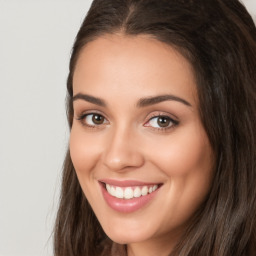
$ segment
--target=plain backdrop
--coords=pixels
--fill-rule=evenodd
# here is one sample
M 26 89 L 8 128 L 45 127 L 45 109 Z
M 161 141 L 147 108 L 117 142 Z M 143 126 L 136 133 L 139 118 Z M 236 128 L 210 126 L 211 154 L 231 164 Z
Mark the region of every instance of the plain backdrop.
M 68 64 L 73 41 L 81 23 L 91 3 L 89 0 L 0 0 L 0 256 L 47 256 L 53 255 L 52 248 L 52 230 L 57 208 L 62 165 L 68 141 L 69 131 L 67 126 L 65 109 L 66 79 L 68 72 Z M 254 18 L 256 17 L 256 0 L 243 0 Z

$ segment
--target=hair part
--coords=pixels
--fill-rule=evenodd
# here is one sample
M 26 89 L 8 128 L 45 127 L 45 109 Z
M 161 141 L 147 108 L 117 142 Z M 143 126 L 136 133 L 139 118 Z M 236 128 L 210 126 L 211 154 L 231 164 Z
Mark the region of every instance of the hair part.
M 73 76 L 77 60 L 83 48 L 90 42 L 107 34 L 120 34 L 128 36 L 148 35 L 175 48 L 191 63 L 196 77 L 201 119 L 213 149 L 215 157 L 215 171 L 211 191 L 202 206 L 195 215 L 183 237 L 170 256 L 245 256 L 252 255 L 252 247 L 256 242 L 255 236 L 256 188 L 256 137 L 255 133 L 256 121 L 256 29 L 252 19 L 242 4 L 237 0 L 94 0 L 92 5 L 78 33 L 73 47 L 67 84 L 67 111 L 69 126 L 72 127 L 73 113 L 72 97 L 73 93 Z M 60 204 L 56 222 L 54 238 L 55 256 L 87 256 L 98 255 L 102 249 L 99 245 L 103 239 L 107 239 L 80 186 L 68 150 L 64 165 Z

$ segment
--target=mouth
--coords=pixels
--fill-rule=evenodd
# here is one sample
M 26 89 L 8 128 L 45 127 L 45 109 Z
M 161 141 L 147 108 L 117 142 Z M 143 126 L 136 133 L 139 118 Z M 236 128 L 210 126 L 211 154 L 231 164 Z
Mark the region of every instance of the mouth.
M 113 209 L 119 212 L 128 213 L 136 211 L 143 207 L 153 200 L 159 189 L 163 184 L 161 183 L 155 183 L 148 184 L 140 182 L 134 181 L 123 181 L 107 180 L 99 181 L 102 190 L 103 196 L 108 205 Z
M 121 199 L 127 199 L 138 198 L 142 196 L 146 196 L 146 195 L 151 193 L 155 191 L 159 186 L 159 185 L 142 186 L 130 187 L 123 187 L 113 186 L 109 184 L 105 184 L 105 187 L 107 191 L 111 196 Z

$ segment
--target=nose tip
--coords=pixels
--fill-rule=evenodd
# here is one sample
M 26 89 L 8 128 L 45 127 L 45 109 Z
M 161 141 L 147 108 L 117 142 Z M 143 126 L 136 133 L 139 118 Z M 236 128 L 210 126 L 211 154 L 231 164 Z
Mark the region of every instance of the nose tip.
M 123 136 L 116 134 L 115 134 L 114 138 L 110 139 L 109 142 L 109 147 L 106 148 L 103 159 L 104 165 L 108 167 L 108 169 L 115 171 L 123 171 L 127 169 L 136 168 L 141 167 L 144 163 L 144 158 L 142 153 L 138 146 L 132 138 L 131 140 L 131 136 Z
M 129 168 L 137 168 L 142 166 L 144 161 L 143 162 L 143 158 L 140 156 L 136 156 L 135 157 L 135 152 L 133 153 L 134 155 L 128 154 L 127 155 L 123 154 L 120 151 L 116 154 L 108 154 L 107 158 L 105 160 L 105 164 L 110 170 L 117 171 L 122 171 Z

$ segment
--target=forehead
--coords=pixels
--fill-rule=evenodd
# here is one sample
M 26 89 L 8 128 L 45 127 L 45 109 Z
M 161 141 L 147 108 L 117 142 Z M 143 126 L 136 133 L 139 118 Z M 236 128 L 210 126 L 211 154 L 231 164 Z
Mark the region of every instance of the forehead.
M 125 91 L 128 93 L 133 91 L 148 94 L 174 93 L 178 96 L 186 95 L 191 98 L 196 96 L 196 84 L 193 69 L 190 63 L 176 50 L 170 46 L 147 36 L 134 36 L 112 35 L 107 35 L 98 38 L 85 46 L 81 51 L 77 61 L 73 79 L 73 88 L 75 93 L 91 91 L 99 96 L 102 95 L 102 90 L 111 90 L 111 92 Z

